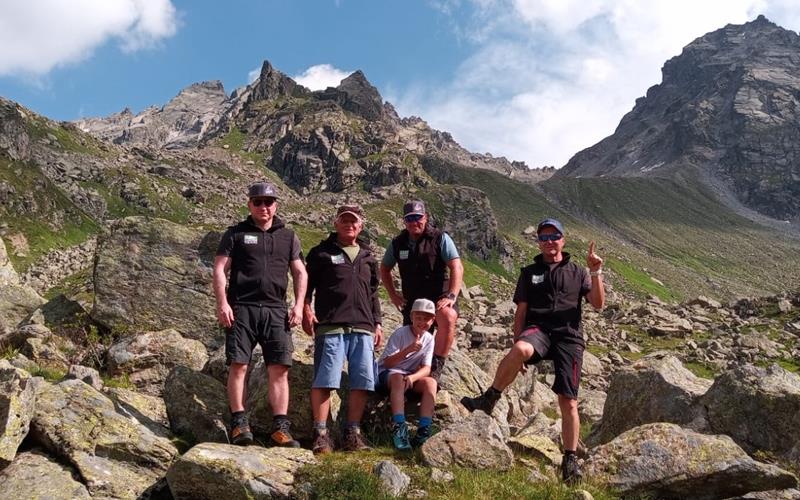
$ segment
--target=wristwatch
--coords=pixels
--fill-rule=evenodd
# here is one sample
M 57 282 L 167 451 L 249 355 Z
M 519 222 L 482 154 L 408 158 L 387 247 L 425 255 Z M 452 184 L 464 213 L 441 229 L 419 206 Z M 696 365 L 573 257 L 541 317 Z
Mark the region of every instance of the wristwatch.
M 446 298 L 451 299 L 449 300 L 455 301 L 456 299 L 456 294 L 452 293 L 454 292 L 449 292 L 446 294 Z

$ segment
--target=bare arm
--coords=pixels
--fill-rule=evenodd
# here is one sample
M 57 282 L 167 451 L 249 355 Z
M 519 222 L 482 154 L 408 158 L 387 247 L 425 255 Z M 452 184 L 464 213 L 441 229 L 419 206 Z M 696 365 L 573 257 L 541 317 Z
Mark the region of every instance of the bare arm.
M 415 341 L 396 353 L 383 359 L 381 364 L 386 368 L 392 368 L 402 361 L 411 354 L 420 350 L 422 346 L 422 342 L 420 338 Z
M 227 274 L 230 268 L 231 261 L 230 257 L 224 256 L 215 256 L 213 272 L 213 289 L 216 300 L 216 313 L 218 321 L 223 327 L 228 328 L 232 326 L 234 318 L 232 309 L 228 303 L 226 294 Z
M 513 330 L 513 337 L 516 342 L 522 332 L 525 325 L 525 320 L 528 306 L 527 302 L 519 302 L 517 306 L 514 317 Z
M 605 294 L 602 275 L 602 269 L 603 259 L 598 256 L 595 252 L 595 242 L 591 240 L 589 247 L 587 258 L 587 264 L 589 268 L 591 277 L 591 290 L 587 296 L 588 300 L 595 309 L 602 309 L 605 301 Z
M 447 262 L 447 266 L 449 270 L 449 287 L 448 292 L 457 298 L 460 291 L 463 280 L 463 265 L 460 258 L 455 258 Z M 442 297 L 437 302 L 437 309 L 441 309 L 445 307 L 452 307 L 455 303 L 455 299 L 451 299 L 447 297 Z
M 381 262 L 379 272 L 381 281 L 387 292 L 391 301 L 399 310 L 405 305 L 405 301 L 401 294 L 395 288 L 392 275 L 392 268 L 384 266 Z
M 303 316 L 303 308 L 305 301 L 308 277 L 305 266 L 300 258 L 290 261 L 289 265 L 293 280 L 293 287 L 295 300 L 293 306 L 289 312 L 289 318 L 290 328 L 300 324 Z

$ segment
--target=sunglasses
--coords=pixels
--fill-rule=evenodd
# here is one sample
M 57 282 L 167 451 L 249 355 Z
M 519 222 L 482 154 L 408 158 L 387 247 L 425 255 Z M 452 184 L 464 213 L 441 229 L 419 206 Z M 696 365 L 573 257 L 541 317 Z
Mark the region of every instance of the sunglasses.
M 552 234 L 546 234 L 538 235 L 537 238 L 539 242 L 556 241 L 558 241 L 562 239 L 563 235 L 560 233 L 556 233 Z
M 411 214 L 404 217 L 404 221 L 408 223 L 417 222 L 419 222 L 424 216 L 421 214 Z
M 274 204 L 276 200 L 273 198 L 264 199 L 262 198 L 256 198 L 250 200 L 255 207 L 259 207 L 263 205 L 267 207 L 269 207 L 273 205 Z

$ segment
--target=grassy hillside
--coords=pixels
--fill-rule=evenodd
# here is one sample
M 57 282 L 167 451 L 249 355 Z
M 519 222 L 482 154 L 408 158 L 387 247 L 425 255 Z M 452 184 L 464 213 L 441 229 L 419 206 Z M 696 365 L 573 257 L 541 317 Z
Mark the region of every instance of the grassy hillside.
M 654 295 L 667 300 L 679 300 L 702 294 L 725 297 L 737 294 L 772 293 L 800 287 L 800 268 L 796 256 L 800 243 L 783 235 L 780 229 L 763 228 L 735 214 L 716 199 L 712 193 L 697 185 L 682 185 L 668 180 L 633 178 L 551 179 L 536 186 L 520 183 L 494 172 L 459 167 L 451 164 L 444 175 L 433 167 L 433 176 L 443 181 L 475 187 L 484 191 L 489 198 L 502 232 L 520 248 L 521 262 L 527 261 L 536 250 L 533 240 L 522 236 L 520 231 L 547 216 L 559 218 L 565 225 L 568 235 L 566 249 L 583 261 L 589 241 L 594 240 L 611 273 L 610 282 L 617 288 L 639 295 Z

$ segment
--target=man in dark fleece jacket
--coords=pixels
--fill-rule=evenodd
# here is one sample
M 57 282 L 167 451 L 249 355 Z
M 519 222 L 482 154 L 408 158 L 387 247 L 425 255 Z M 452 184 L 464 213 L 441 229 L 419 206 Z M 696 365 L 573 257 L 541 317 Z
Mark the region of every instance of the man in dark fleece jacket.
M 309 278 L 303 317 L 303 329 L 310 335 L 315 335 L 314 378 L 312 383 L 311 400 L 314 423 L 314 438 L 313 451 L 318 454 L 332 452 L 334 446 L 326 427 L 330 409 L 330 390 L 339 389 L 345 360 L 347 360 L 350 389 L 347 420 L 342 446 L 345 451 L 356 451 L 369 448 L 360 431 L 360 423 L 369 392 L 374 390 L 375 380 L 374 367 L 374 348 L 380 346 L 382 335 L 378 290 L 380 282 L 377 262 L 368 245 L 357 238 L 363 228 L 363 211 L 358 205 L 343 205 L 338 208 L 334 224 L 336 231 L 309 252 L 307 263 Z M 313 311 L 310 305 L 315 295 Z

